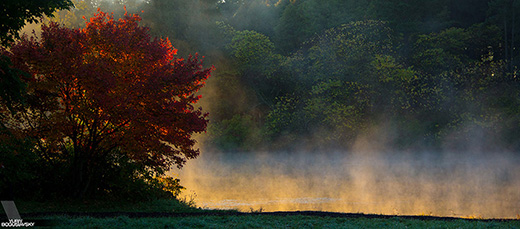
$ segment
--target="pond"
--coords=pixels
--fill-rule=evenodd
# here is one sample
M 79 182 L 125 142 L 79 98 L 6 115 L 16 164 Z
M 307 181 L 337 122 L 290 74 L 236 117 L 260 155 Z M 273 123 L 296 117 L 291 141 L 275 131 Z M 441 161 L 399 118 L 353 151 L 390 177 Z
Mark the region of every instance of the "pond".
M 199 158 L 189 161 L 182 170 L 171 171 L 179 176 L 182 185 L 188 189 L 183 193 L 189 198 L 195 198 L 196 205 L 204 208 L 235 209 L 242 211 L 324 211 L 375 214 L 420 215 L 496 218 L 516 218 L 520 211 L 520 155 L 516 153 L 492 152 L 485 153 L 391 152 L 378 153 L 370 152 L 264 152 L 221 153 L 204 151 Z

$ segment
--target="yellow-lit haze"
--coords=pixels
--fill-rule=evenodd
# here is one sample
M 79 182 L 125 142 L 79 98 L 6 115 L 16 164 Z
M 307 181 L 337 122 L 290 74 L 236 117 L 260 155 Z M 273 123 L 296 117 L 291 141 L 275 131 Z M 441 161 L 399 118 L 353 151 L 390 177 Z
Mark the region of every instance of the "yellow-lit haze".
M 391 138 L 367 134 L 358 138 L 354 147 L 350 150 L 318 151 L 297 150 L 293 152 L 218 152 L 214 150 L 202 148 L 200 157 L 189 161 L 183 169 L 170 171 L 179 176 L 182 185 L 187 188 L 183 195 L 194 195 L 197 205 L 204 208 L 235 209 L 243 211 L 259 210 L 266 211 L 321 211 L 383 214 L 497 218 L 517 218 L 520 213 L 520 157 L 519 153 L 484 151 L 473 150 L 464 152 L 444 150 L 440 152 L 424 151 L 390 151 Z M 386 132 L 383 136 L 392 136 Z
M 286 153 L 282 152 L 244 153 L 218 153 L 204 151 L 199 158 L 191 161 L 180 171 L 173 171 L 179 175 L 182 185 L 189 189 L 184 194 L 191 195 L 196 194 L 196 202 L 200 207 L 213 208 L 227 208 L 243 210 L 288 211 L 306 210 L 363 213 L 412 215 L 424 215 L 497 218 L 513 218 L 520 214 L 520 172 L 518 155 L 506 153 L 492 153 L 476 156 L 470 153 L 437 153 L 431 152 L 413 153 L 395 153 L 387 152 L 364 154 L 360 152 L 306 152 Z

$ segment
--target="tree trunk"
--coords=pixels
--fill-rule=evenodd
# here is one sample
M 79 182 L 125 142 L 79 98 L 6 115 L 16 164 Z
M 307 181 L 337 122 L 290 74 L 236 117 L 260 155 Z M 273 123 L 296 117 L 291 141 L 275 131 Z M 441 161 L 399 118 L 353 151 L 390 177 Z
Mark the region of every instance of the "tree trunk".
M 505 53 L 504 59 L 506 62 L 509 58 L 508 53 L 509 48 L 508 47 L 508 41 L 507 30 L 508 32 L 507 25 L 507 8 L 508 7 L 504 6 L 504 13 L 503 17 L 504 29 L 504 45 L 505 45 L 504 49 Z
M 515 21 L 516 11 L 514 1 L 513 1 L 511 5 L 512 10 L 511 33 L 511 42 L 510 49 L 511 47 L 510 54 L 510 68 L 511 72 L 513 71 L 514 57 L 515 57 L 514 53 L 515 49 L 515 43 L 514 45 L 515 39 Z
M 90 168 L 90 158 L 80 149 L 75 149 L 73 160 L 70 167 L 68 172 L 67 181 L 69 184 L 69 191 L 68 195 L 69 195 L 73 198 L 84 198 L 90 186 L 91 175 Z

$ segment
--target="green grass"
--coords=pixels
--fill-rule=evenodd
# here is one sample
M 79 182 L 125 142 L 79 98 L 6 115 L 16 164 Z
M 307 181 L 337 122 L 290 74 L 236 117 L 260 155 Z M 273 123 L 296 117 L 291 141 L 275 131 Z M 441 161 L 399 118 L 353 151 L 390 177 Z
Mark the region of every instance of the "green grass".
M 513 221 L 501 222 L 497 221 L 457 220 L 441 221 L 443 220 L 426 220 L 395 218 L 386 219 L 354 218 L 343 218 L 295 215 L 287 216 L 257 215 L 253 214 L 251 215 L 229 216 L 198 216 L 159 218 L 137 218 L 119 217 L 109 218 L 75 217 L 56 216 L 44 218 L 54 222 L 53 227 L 60 228 L 520 228 L 520 221 Z
M 80 216 L 76 217 L 60 215 L 34 216 L 37 217 L 24 219 L 25 223 L 33 220 L 44 220 L 51 223 L 53 228 L 177 228 L 516 228 L 520 228 L 520 220 L 510 221 L 491 221 L 458 219 L 454 220 L 431 219 L 427 220 L 413 219 L 400 217 L 388 218 L 371 218 L 365 217 L 353 218 L 305 215 L 272 215 L 255 212 L 251 214 L 238 214 L 205 215 L 197 213 L 222 213 L 226 211 L 200 209 L 195 207 L 193 201 L 163 200 L 157 200 L 145 202 L 113 201 L 89 201 L 61 201 L 43 202 L 15 201 L 21 214 L 39 213 L 52 212 L 160 212 L 195 213 L 195 215 L 168 217 L 159 217 L 131 218 L 127 216 L 121 216 L 106 218 L 98 218 L 87 216 Z

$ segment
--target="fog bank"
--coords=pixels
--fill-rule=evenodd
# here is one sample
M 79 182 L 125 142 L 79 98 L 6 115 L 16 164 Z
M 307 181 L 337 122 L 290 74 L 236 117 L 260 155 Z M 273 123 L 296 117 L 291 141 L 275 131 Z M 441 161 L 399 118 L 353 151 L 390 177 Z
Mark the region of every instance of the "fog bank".
M 181 170 L 171 171 L 179 176 L 182 185 L 187 188 L 183 195 L 196 195 L 195 200 L 198 206 L 208 208 L 273 211 L 298 211 L 303 210 L 384 214 L 498 218 L 516 218 L 520 211 L 520 158 L 518 154 L 503 152 L 467 153 L 455 152 L 371 152 L 367 151 L 351 152 L 294 152 L 222 153 L 203 151 L 199 158 L 191 161 Z

